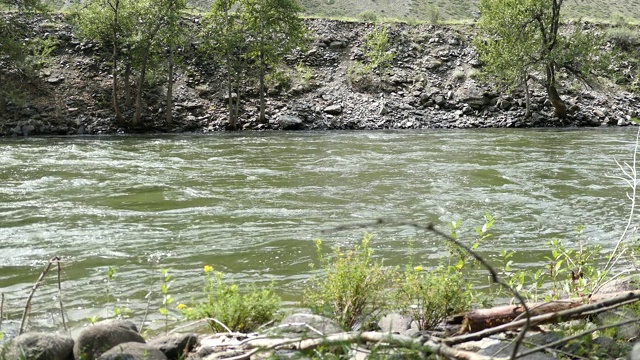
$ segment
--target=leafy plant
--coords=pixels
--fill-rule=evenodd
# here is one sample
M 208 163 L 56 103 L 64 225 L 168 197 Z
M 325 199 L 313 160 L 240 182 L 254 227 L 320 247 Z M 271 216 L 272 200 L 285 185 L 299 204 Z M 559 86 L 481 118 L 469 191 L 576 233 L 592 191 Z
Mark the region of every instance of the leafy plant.
M 377 18 L 377 17 L 376 13 L 372 10 L 364 10 L 366 11 L 362 11 L 358 16 L 359 19 L 366 22 L 376 22 Z
M 164 316 L 165 328 L 165 332 L 168 332 L 169 313 L 168 306 L 174 302 L 174 298 L 169 294 L 169 290 L 170 282 L 174 279 L 169 273 L 170 269 L 161 270 L 163 277 L 161 281 L 160 289 L 163 297 L 162 307 L 159 308 L 159 312 Z
M 341 326 L 346 329 L 362 328 L 375 320 L 388 306 L 388 294 L 385 290 L 395 272 L 384 267 L 382 260 L 374 259 L 373 250 L 370 245 L 372 234 L 365 234 L 360 244 L 349 250 L 344 250 L 337 248 L 333 251 L 333 257 L 328 257 L 323 254 L 322 241 L 316 240 L 316 247 L 319 261 L 324 272 L 323 276 L 317 276 L 310 279 L 303 296 L 303 304 L 311 308 L 314 313 L 330 317 L 336 319 Z
M 469 309 L 473 298 L 470 283 L 465 280 L 460 270 L 454 267 L 442 266 L 428 272 L 420 266 L 413 268 L 409 265 L 402 276 L 394 297 L 397 305 L 403 313 L 409 315 L 418 325 L 419 330 L 425 330 L 432 329 L 450 316 Z
M 388 68 L 395 57 L 395 54 L 389 51 L 390 45 L 388 32 L 386 27 L 382 26 L 376 28 L 365 36 L 364 54 L 369 62 L 365 67 L 368 71 L 377 70 L 382 70 Z
M 214 331 L 230 331 L 248 332 L 255 331 L 259 326 L 274 320 L 280 307 L 281 299 L 274 293 L 272 285 L 258 289 L 253 286 L 248 292 L 242 292 L 237 284 L 223 282 L 223 274 L 219 272 L 213 272 L 213 267 L 206 265 L 204 269 L 205 280 L 204 291 L 204 299 L 195 303 L 192 309 L 180 303 L 178 307 L 187 319 L 210 319 L 209 324 Z

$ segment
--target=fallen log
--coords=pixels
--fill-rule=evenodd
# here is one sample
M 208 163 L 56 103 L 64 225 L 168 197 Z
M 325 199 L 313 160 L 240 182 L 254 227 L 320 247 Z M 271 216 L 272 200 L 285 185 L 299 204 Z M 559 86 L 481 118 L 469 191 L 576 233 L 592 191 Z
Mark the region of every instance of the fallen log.
M 461 327 L 457 334 L 459 335 L 476 332 L 509 323 L 525 316 L 525 308 L 521 305 L 507 305 L 499 306 L 487 309 L 478 309 L 470 311 L 454 318 L 450 324 L 461 324 Z M 591 304 L 600 301 L 613 298 L 629 292 L 597 294 L 589 296 L 527 304 L 530 317 L 546 314 L 555 313 L 572 309 L 587 304 Z

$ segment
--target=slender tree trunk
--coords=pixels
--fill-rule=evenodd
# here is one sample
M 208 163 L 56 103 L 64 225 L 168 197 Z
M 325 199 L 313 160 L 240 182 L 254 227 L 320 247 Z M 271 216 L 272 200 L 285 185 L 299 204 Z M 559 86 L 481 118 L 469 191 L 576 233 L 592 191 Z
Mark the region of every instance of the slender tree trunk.
M 233 131 L 237 130 L 237 125 L 236 114 L 234 113 L 233 98 L 232 93 L 233 95 L 233 84 L 232 67 L 230 63 L 230 57 L 228 53 L 224 56 L 226 57 L 227 77 L 228 106 L 229 116 L 229 125 L 228 129 Z
M 130 54 L 129 56 L 126 60 L 124 76 L 125 101 L 125 106 L 130 107 L 132 102 L 131 97 L 131 87 L 130 83 L 131 71 L 131 63 Z
M 529 118 L 531 116 L 530 107 L 530 92 L 528 84 L 529 75 L 525 75 L 524 81 L 525 99 L 525 104 L 526 108 L 525 113 L 525 118 Z
M 118 97 L 118 75 L 117 71 L 118 59 L 118 40 L 117 42 L 118 16 L 119 0 L 116 0 L 112 6 L 113 14 L 112 30 L 113 44 L 113 67 L 112 74 L 113 78 L 112 91 L 112 99 L 116 118 L 120 126 L 124 126 L 124 120 L 120 112 Z
M 239 116 L 239 112 L 241 92 L 242 74 L 244 70 L 244 63 L 242 60 L 238 59 L 238 61 L 235 65 L 237 66 L 235 74 L 235 80 L 236 100 L 234 112 L 236 119 L 236 123 L 238 120 Z
M 6 103 L 6 99 L 0 88 L 0 115 L 2 115 L 6 114 L 7 109 L 6 108 L 7 104 Z M 4 84 L 3 78 L 0 74 L 0 84 Z
M 566 118 L 566 114 L 567 110 L 564 101 L 560 97 L 558 93 L 556 88 L 555 73 L 554 64 L 548 64 L 546 69 L 547 77 L 547 91 L 549 99 L 553 105 L 555 114 L 558 118 L 562 119 Z
M 265 120 L 265 109 L 266 105 L 265 96 L 265 70 L 266 66 L 263 53 L 261 51 L 260 56 L 259 74 L 260 86 L 260 111 L 259 122 L 264 124 Z
M 167 124 L 172 124 L 173 120 L 172 116 L 173 102 L 172 89 L 173 91 L 173 83 L 174 51 L 174 46 L 172 43 L 169 48 L 168 69 L 168 79 L 166 101 L 166 120 Z
M 138 83 L 138 86 L 136 96 L 136 106 L 134 119 L 133 124 L 135 126 L 139 126 L 141 119 L 142 97 L 144 86 L 144 81 L 146 73 L 146 69 L 149 55 L 149 51 L 151 46 L 151 42 L 149 42 L 145 48 L 143 52 L 141 67 Z

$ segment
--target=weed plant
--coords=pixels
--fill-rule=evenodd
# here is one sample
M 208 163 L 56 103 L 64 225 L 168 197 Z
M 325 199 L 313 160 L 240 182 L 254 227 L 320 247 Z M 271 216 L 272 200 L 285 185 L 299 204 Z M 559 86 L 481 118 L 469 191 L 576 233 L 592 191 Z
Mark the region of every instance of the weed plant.
M 355 246 L 353 250 L 334 249 L 332 258 L 324 255 L 322 241 L 316 240 L 316 248 L 319 262 L 323 272 L 323 276 L 316 276 L 310 279 L 303 296 L 303 304 L 308 307 L 315 313 L 335 319 L 343 328 L 348 330 L 365 327 L 373 322 L 388 309 L 389 299 L 389 292 L 385 290 L 390 286 L 394 275 L 394 270 L 384 267 L 383 260 L 374 258 L 371 246 L 372 234 L 365 234 L 359 245 Z
M 224 283 L 222 272 L 214 272 L 212 266 L 204 266 L 205 281 L 203 298 L 195 303 L 192 308 L 180 303 L 177 307 L 189 320 L 210 319 L 215 319 L 216 321 L 209 320 L 209 324 L 213 331 L 219 332 L 224 331 L 253 332 L 260 326 L 278 318 L 281 301 L 280 297 L 275 294 L 272 284 L 267 287 L 259 288 L 252 287 L 248 292 L 243 293 L 236 283 Z

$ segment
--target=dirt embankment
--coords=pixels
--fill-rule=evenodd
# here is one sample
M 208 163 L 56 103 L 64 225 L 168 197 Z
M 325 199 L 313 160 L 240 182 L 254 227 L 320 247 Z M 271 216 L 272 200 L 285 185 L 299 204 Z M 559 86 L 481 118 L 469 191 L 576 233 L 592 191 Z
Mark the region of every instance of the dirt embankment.
M 394 24 L 388 26 L 390 49 L 395 55 L 389 74 L 377 74 L 363 79 L 350 76 L 348 70 L 357 61 L 366 61 L 363 52 L 365 34 L 374 29 L 373 24 L 311 19 L 307 23 L 313 43 L 304 51 L 287 57 L 287 68 L 281 69 L 287 81 L 271 81 L 267 101 L 267 123 L 258 123 L 258 95 L 256 81 L 248 77 L 243 82 L 239 125 L 242 130 L 315 129 L 404 129 L 449 128 L 630 125 L 640 108 L 639 95 L 606 86 L 600 89 L 588 88 L 564 77 L 561 95 L 566 102 L 569 113 L 566 119 L 554 118 L 553 109 L 542 88 L 534 86 L 531 118 L 525 118 L 525 102 L 523 93 L 501 93 L 476 81 L 481 65 L 472 46 L 473 27 Z M 37 18 L 25 20 L 35 36 L 51 36 L 59 41 L 50 63 L 41 70 L 37 79 L 22 82 L 29 95 L 20 101 L 9 102 L 6 113 L 0 116 L 0 134 L 6 136 L 50 134 L 100 134 L 138 132 L 207 132 L 223 130 L 227 127 L 227 116 L 223 68 L 212 59 L 199 53 L 197 40 L 183 49 L 184 62 L 175 76 L 174 124 L 165 124 L 164 85 L 160 82 L 145 93 L 142 128 L 118 127 L 111 108 L 111 82 L 108 49 L 78 38 L 72 26 L 59 14 L 49 19 Z M 126 120 L 133 118 L 133 106 L 123 108 Z M 200 20 L 194 17 L 184 21 L 197 29 Z

